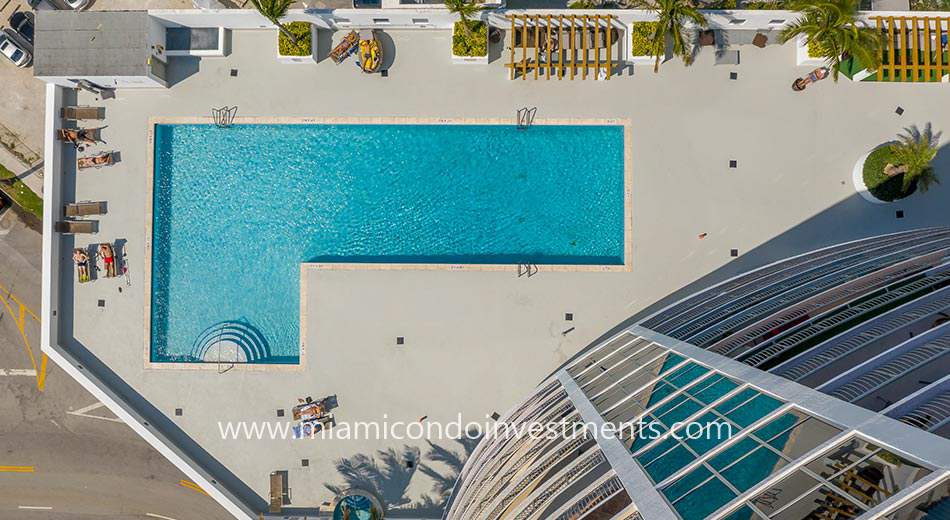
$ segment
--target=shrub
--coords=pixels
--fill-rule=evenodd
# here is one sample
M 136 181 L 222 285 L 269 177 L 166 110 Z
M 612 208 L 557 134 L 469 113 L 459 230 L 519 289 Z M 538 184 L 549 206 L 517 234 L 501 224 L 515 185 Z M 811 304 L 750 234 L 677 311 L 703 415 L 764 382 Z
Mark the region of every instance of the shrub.
M 297 21 L 285 25 L 288 30 L 298 40 L 296 45 L 280 30 L 278 43 L 280 56 L 311 56 L 312 52 L 311 31 L 309 23 Z
M 807 44 L 808 48 L 808 54 L 810 58 L 817 58 L 822 59 L 827 58 L 831 56 L 833 52 L 830 47 L 820 42 L 817 42 L 813 40 L 809 40 Z
M 893 153 L 889 146 L 883 146 L 872 151 L 864 163 L 863 172 L 863 180 L 869 192 L 877 199 L 888 202 L 899 200 L 913 193 L 916 189 L 916 183 L 912 184 L 907 193 L 903 193 L 903 175 L 888 177 L 884 172 L 884 168 L 888 163 L 892 163 Z
M 453 39 L 452 44 L 453 54 L 457 56 L 476 57 L 487 56 L 487 27 L 485 23 L 479 21 L 477 22 L 469 22 L 469 28 L 471 32 L 471 37 L 467 34 L 461 22 L 456 22 L 454 26 Z
M 652 42 L 651 38 L 658 26 L 658 22 L 635 22 L 632 24 L 631 37 L 631 50 L 632 56 L 652 56 Z

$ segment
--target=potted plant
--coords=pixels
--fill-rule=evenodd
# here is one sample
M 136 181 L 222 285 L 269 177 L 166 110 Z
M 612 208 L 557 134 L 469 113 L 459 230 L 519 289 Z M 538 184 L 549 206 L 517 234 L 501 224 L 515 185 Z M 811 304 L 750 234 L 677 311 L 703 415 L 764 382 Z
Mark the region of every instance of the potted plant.
M 940 182 L 931 163 L 936 156 L 941 132 L 934 133 L 929 122 L 922 131 L 914 125 L 899 135 L 896 141 L 879 146 L 861 158 L 855 167 L 854 180 L 855 186 L 860 195 L 871 202 L 880 203 L 893 202 L 907 197 L 917 191 L 925 193 L 934 185 Z
M 474 16 L 484 9 L 472 0 L 446 0 L 445 4 L 448 9 L 459 17 L 459 21 L 454 24 L 452 43 L 452 62 L 456 64 L 488 64 L 488 26 L 484 21 L 471 20 Z

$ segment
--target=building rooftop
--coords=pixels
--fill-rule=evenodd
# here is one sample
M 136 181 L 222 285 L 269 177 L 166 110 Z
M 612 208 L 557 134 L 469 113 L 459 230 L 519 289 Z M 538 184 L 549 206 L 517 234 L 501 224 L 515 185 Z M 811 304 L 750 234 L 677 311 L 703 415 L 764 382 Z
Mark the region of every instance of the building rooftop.
M 36 30 L 34 54 L 34 75 L 38 77 L 66 77 L 139 76 L 145 74 L 149 48 L 147 33 L 149 16 L 147 11 L 96 11 L 84 12 L 61 10 L 37 10 L 36 15 Z

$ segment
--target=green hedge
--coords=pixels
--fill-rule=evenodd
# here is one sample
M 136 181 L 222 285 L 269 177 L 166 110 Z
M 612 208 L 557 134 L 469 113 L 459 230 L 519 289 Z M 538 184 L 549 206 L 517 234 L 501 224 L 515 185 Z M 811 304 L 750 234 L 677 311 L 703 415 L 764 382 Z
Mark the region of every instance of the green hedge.
M 287 23 L 285 26 L 291 34 L 293 34 L 297 41 L 296 45 L 280 30 L 278 43 L 280 56 L 312 56 L 312 45 L 310 24 L 306 22 L 298 22 Z
M 462 22 L 455 22 L 454 27 L 452 46 L 454 56 L 477 57 L 482 57 L 487 55 L 487 25 L 483 22 L 478 21 L 476 22 L 469 22 L 470 36 L 465 32 Z
M 813 40 L 809 40 L 807 44 L 808 56 L 811 58 L 825 59 L 832 53 L 831 48 L 821 42 L 817 42 Z
M 877 199 L 889 202 L 899 200 L 913 193 L 916 189 L 916 182 L 912 184 L 907 193 L 903 193 L 903 175 L 897 175 L 889 177 L 884 173 L 884 169 L 887 164 L 892 162 L 892 153 L 889 146 L 885 145 L 872 151 L 864 163 L 863 172 L 863 180 L 869 192 Z
M 652 56 L 652 42 L 651 38 L 660 22 L 635 22 L 632 24 L 631 37 L 631 50 L 632 56 Z

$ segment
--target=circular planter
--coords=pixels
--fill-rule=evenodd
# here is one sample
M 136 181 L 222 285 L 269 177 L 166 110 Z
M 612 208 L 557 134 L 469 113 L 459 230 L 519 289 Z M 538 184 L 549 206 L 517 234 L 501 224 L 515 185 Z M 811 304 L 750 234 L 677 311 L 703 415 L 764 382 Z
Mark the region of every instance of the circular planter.
M 886 146 L 893 144 L 894 140 L 886 143 L 880 144 L 861 156 L 858 160 L 853 170 L 852 179 L 855 190 L 862 198 L 871 203 L 876 204 L 887 204 L 900 201 L 909 196 L 914 192 L 916 187 L 912 187 L 909 193 L 901 197 L 890 201 L 881 199 L 875 196 L 867 186 L 864 180 L 864 174 L 865 164 L 872 153 Z
M 333 520 L 342 520 L 344 508 L 350 508 L 349 520 L 370 520 L 370 507 L 374 508 L 379 511 L 381 519 L 385 516 L 385 510 L 381 502 L 374 493 L 362 489 L 354 488 L 350 488 L 338 494 L 333 500 L 331 504 L 331 510 L 333 513 Z

